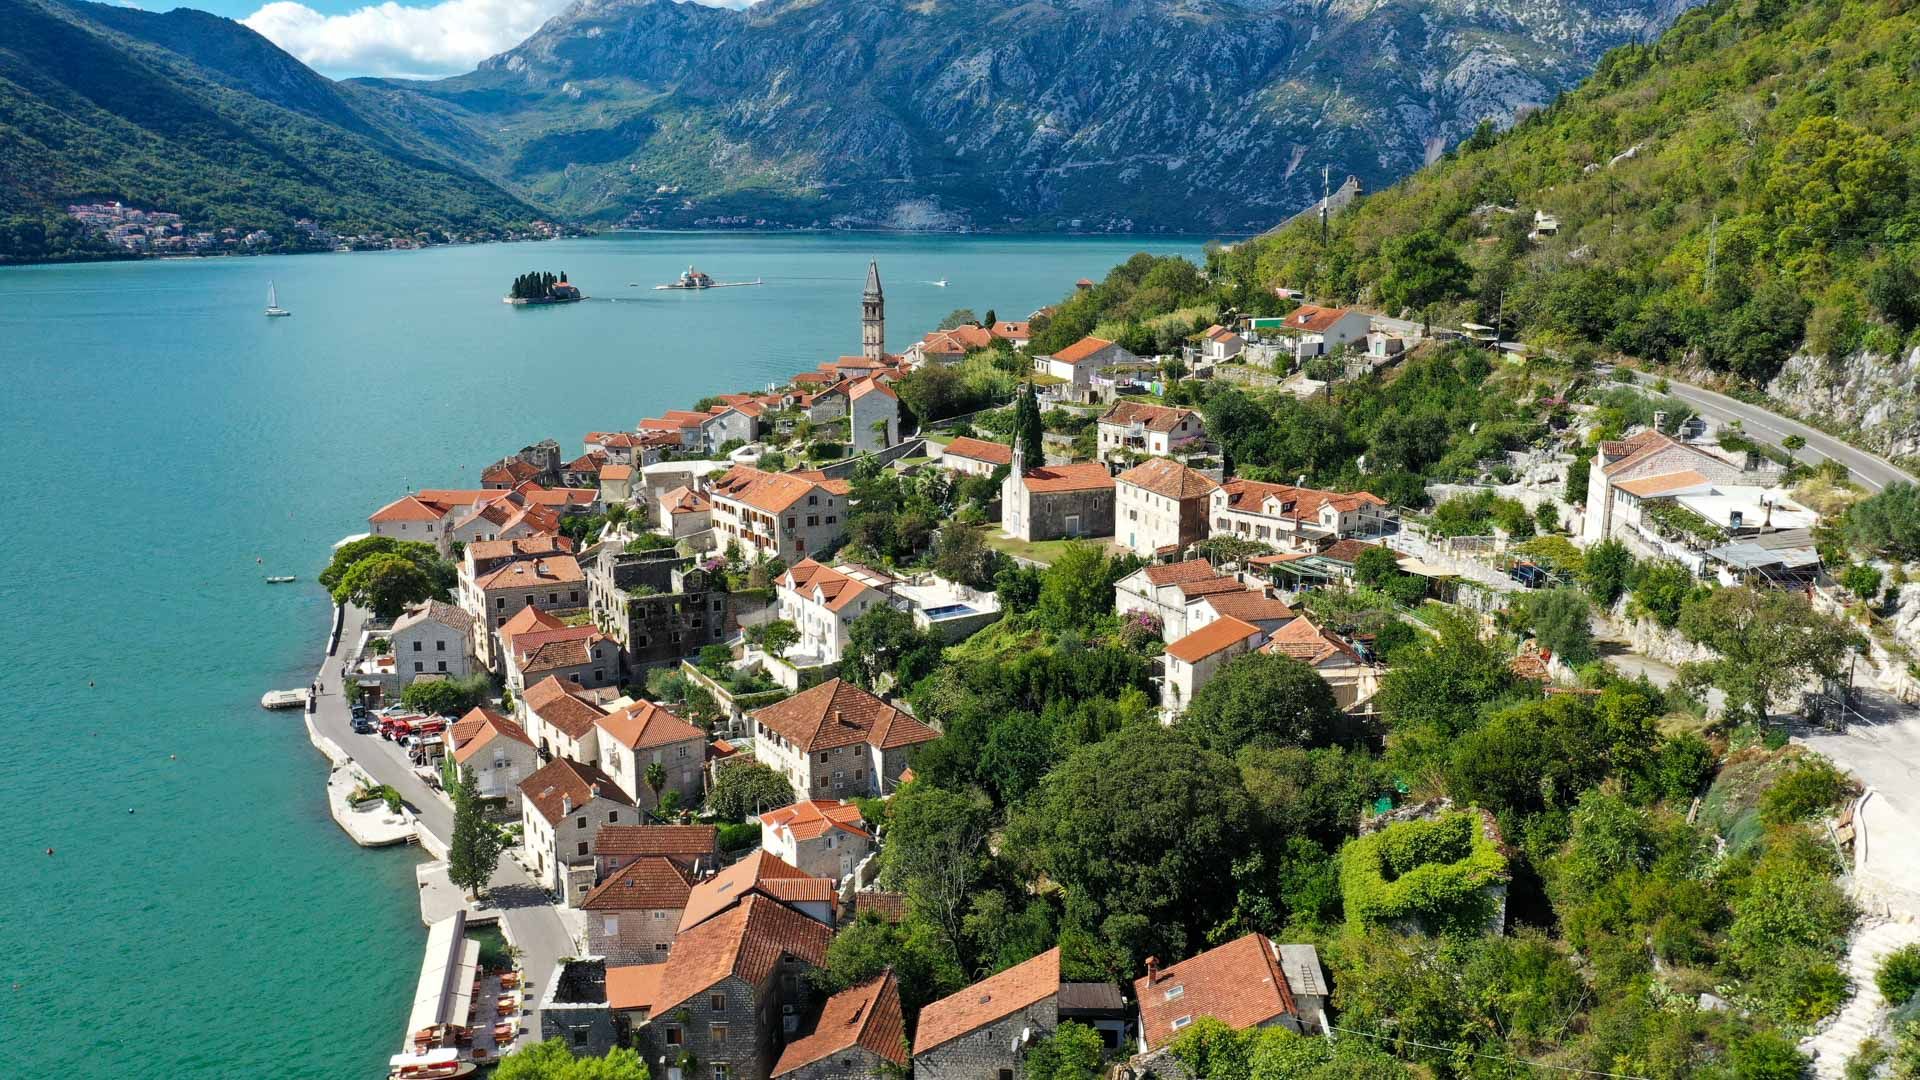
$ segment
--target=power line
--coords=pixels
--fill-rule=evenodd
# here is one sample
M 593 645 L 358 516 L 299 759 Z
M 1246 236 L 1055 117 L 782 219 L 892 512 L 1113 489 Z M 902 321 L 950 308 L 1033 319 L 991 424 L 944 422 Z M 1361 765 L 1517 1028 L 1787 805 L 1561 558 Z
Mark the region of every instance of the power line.
M 1639 1075 L 1594 1070 L 1541 1063 L 1503 1055 L 1472 1051 L 1422 1042 L 1404 1037 L 1385 1036 L 1328 1024 L 1323 1021 L 1327 1029 L 1385 1042 L 1401 1043 L 1445 1052 L 1514 1063 L 1537 1069 L 1553 1070 L 1558 1072 L 1619 1080 L 1652 1080 L 1652 1078 Z

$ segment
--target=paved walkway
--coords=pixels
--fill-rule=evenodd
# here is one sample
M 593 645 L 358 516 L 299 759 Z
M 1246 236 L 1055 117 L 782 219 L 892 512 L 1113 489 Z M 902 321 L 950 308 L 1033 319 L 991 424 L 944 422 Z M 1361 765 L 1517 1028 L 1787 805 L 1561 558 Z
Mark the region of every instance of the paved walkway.
M 1828 758 L 1873 791 L 1860 810 L 1867 837 L 1866 853 L 1855 866 L 1856 887 L 1868 907 L 1898 915 L 1920 918 L 1920 708 L 1906 705 L 1872 687 L 1860 686 L 1855 688 L 1859 707 L 1842 732 L 1805 727 L 1796 730 L 1795 740 Z
M 317 732 L 339 745 L 377 782 L 393 786 L 414 814 L 418 828 L 429 834 L 421 842 L 431 850 L 444 851 L 453 831 L 453 811 L 448 801 L 419 778 L 401 747 L 378 736 L 352 732 L 350 708 L 342 689 L 341 660 L 356 648 L 368 613 L 350 607 L 346 613 L 337 656 L 327 658 L 317 678 L 324 686 L 312 719 Z M 521 965 L 529 983 L 528 1004 L 536 1004 L 558 958 L 578 955 L 574 937 L 547 894 L 515 860 L 503 856 L 488 890 L 488 906 L 498 908 L 506 935 L 521 951 Z M 537 1009 L 530 1008 L 523 1025 L 537 1038 L 539 1023 Z

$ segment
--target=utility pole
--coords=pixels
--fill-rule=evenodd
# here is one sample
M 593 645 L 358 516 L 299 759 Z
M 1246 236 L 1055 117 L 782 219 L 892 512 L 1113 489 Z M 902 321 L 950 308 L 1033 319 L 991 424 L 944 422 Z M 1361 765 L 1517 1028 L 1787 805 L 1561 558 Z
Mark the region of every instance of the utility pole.
M 1608 179 L 1609 203 L 1609 235 L 1611 239 L 1616 233 L 1617 222 L 1616 187 L 1610 173 Z
M 1717 210 L 1711 218 L 1708 242 L 1707 264 L 1705 274 L 1705 290 L 1710 300 L 1712 292 L 1716 268 L 1717 248 Z
M 1494 327 L 1495 340 L 1494 345 L 1497 353 L 1500 349 L 1504 311 L 1504 289 L 1502 289 L 1499 296 Z

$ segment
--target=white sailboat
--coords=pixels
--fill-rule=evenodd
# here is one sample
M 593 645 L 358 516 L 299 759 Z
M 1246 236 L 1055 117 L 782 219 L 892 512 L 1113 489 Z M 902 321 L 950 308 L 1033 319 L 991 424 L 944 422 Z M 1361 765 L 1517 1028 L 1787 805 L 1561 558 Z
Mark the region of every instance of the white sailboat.
M 277 297 L 274 285 L 270 280 L 269 287 L 268 304 L 264 313 L 269 318 L 290 316 L 292 312 L 279 306 L 277 302 Z

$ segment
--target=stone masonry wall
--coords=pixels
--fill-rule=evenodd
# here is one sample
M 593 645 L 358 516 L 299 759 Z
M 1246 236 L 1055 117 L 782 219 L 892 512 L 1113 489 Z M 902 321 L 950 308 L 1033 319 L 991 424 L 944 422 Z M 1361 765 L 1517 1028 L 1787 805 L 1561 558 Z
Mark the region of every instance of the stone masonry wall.
M 1012 1047 L 1024 1030 L 1030 1029 L 1035 1040 L 1052 1032 L 1057 1025 L 1057 997 L 1050 997 L 1035 1005 L 940 1045 L 914 1059 L 915 1080 L 997 1080 L 1000 1070 L 1011 1070 L 1014 1076 L 1020 1076 L 1024 1048 L 1017 1052 Z

